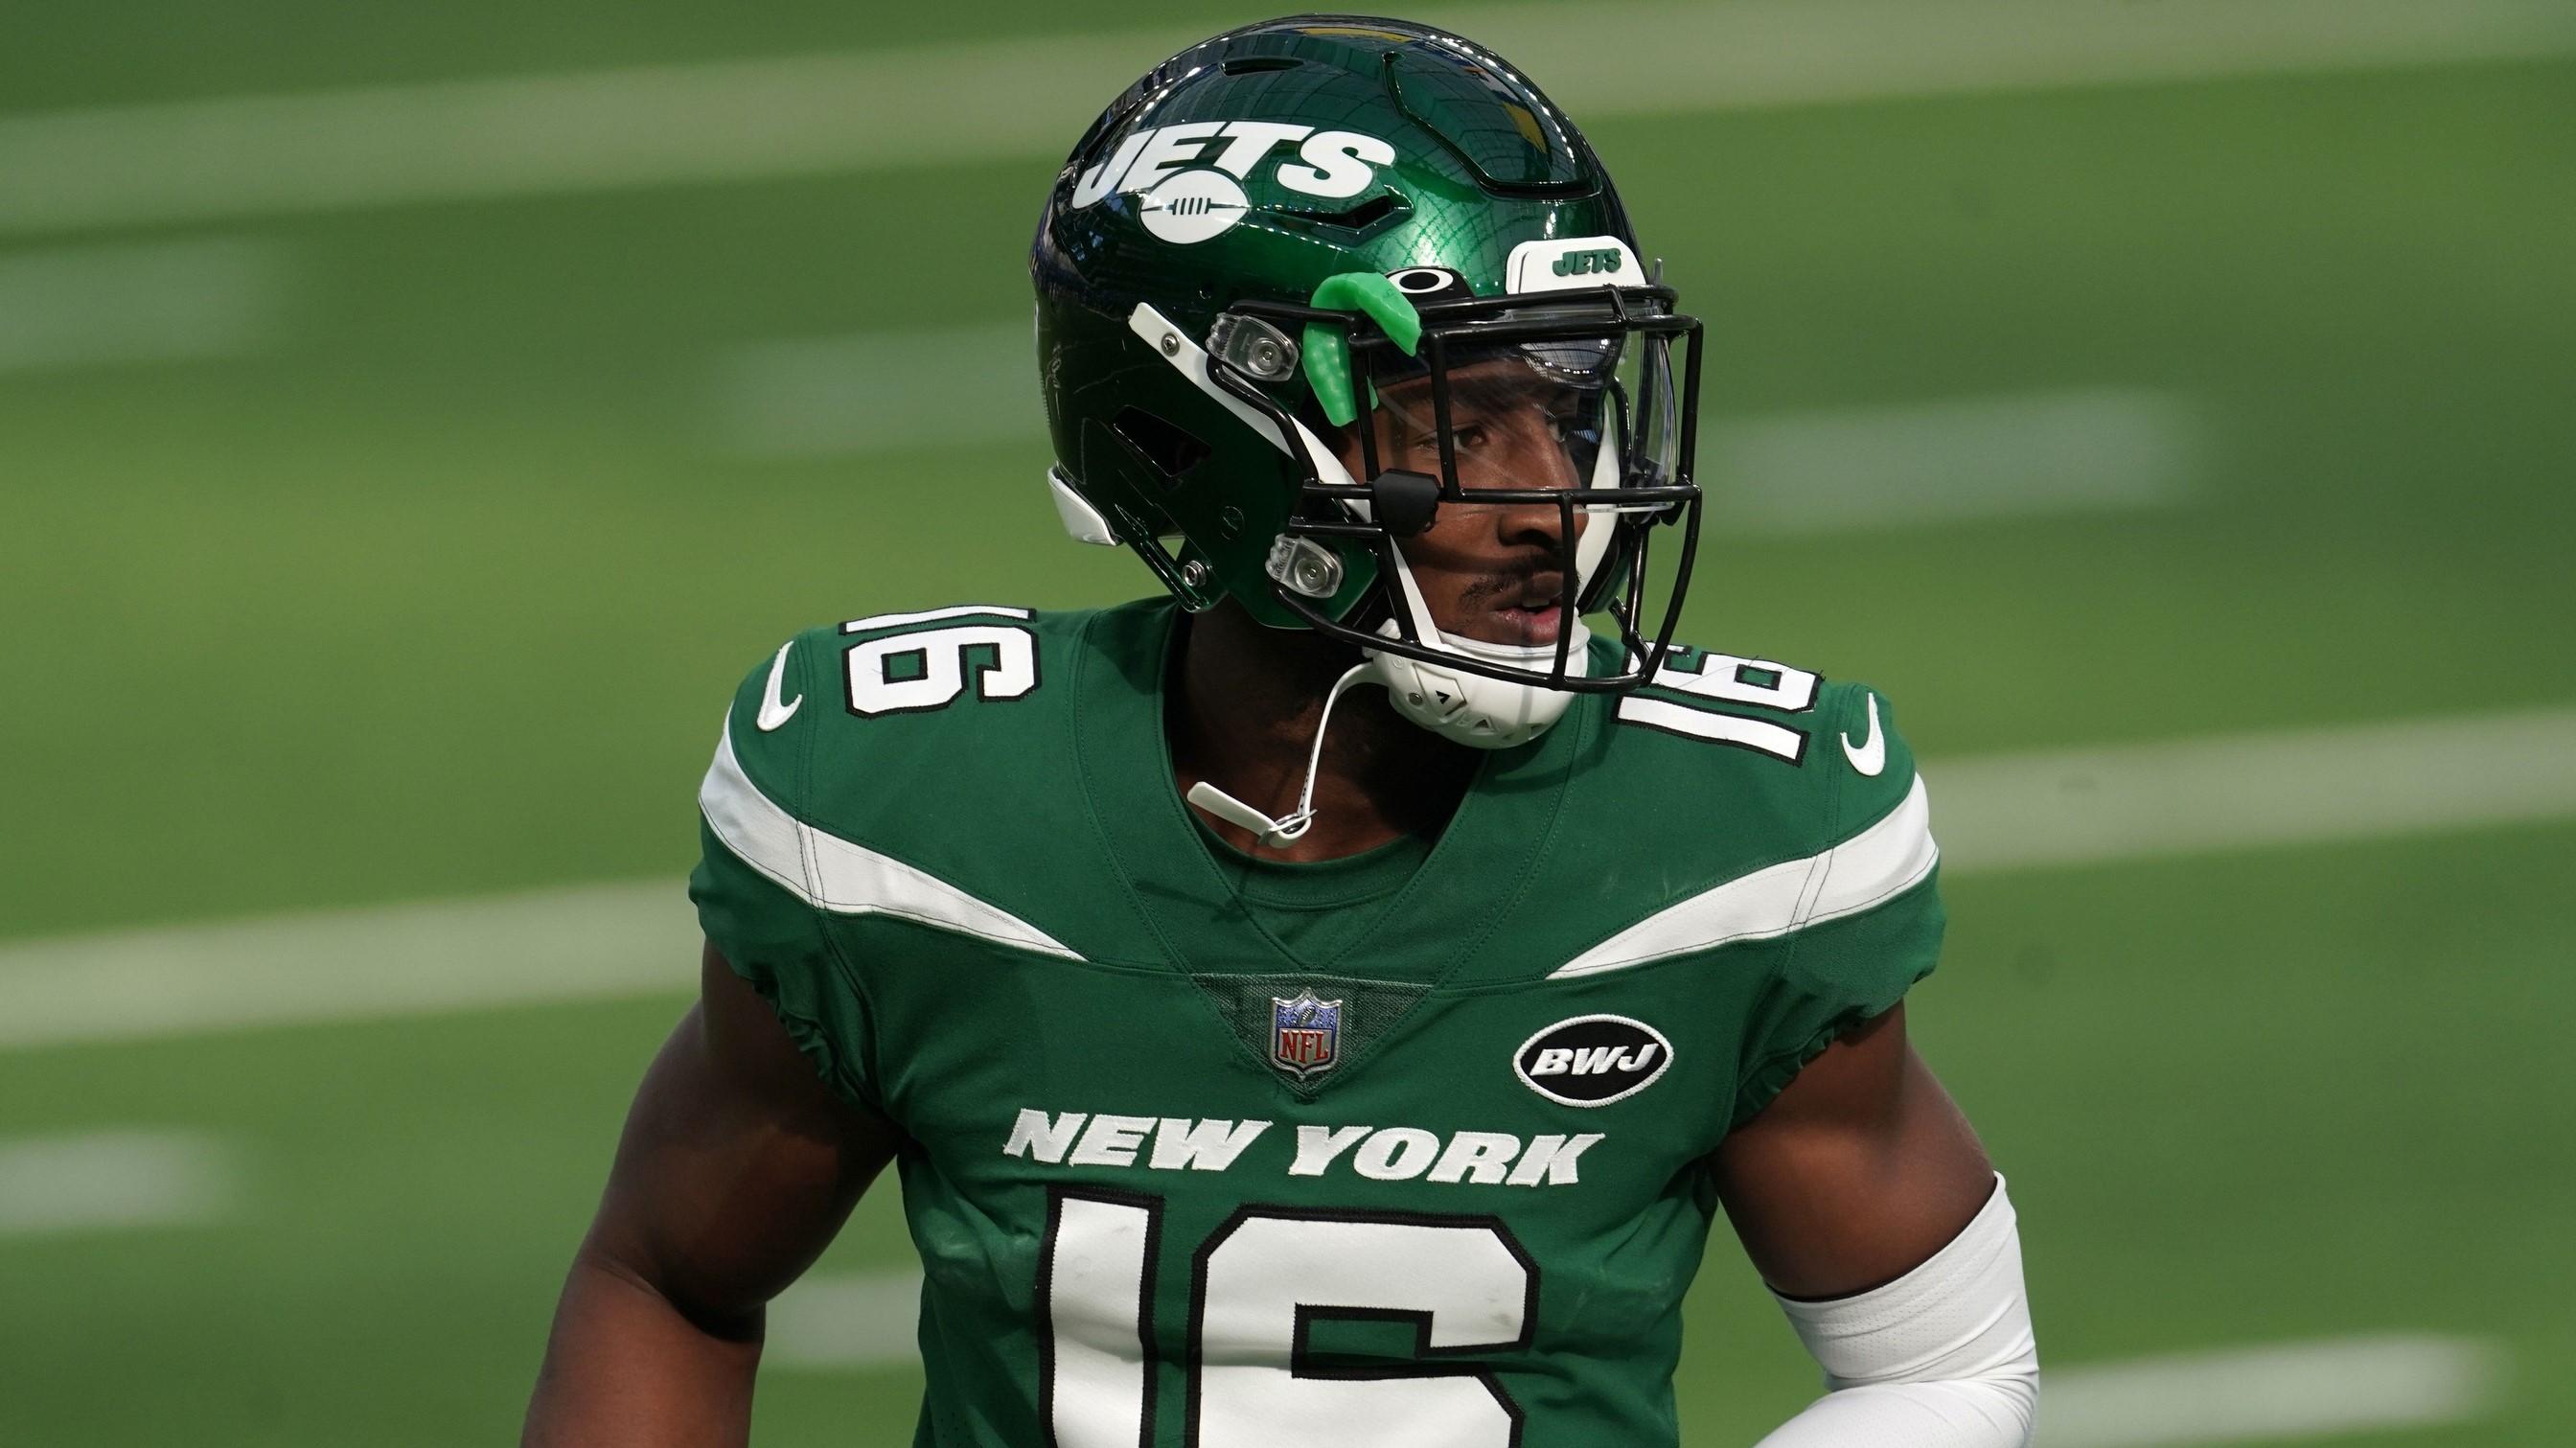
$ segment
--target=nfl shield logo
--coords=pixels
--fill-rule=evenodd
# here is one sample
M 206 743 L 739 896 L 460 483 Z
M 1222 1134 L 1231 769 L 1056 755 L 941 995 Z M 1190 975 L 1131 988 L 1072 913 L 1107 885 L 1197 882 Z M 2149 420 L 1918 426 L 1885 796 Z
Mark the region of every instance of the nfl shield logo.
M 1319 1000 L 1309 988 L 1292 999 L 1273 998 L 1272 1058 L 1275 1065 L 1301 1079 L 1329 1070 L 1337 1062 L 1343 1000 Z

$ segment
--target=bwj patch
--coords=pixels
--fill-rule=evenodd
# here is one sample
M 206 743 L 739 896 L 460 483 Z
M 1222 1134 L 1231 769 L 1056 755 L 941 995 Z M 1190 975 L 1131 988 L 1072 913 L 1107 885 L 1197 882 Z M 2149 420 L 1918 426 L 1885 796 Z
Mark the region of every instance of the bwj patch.
M 1328 1070 L 1338 1062 L 1344 1002 L 1340 999 L 1322 1000 L 1309 989 L 1292 998 L 1272 998 L 1273 1016 L 1271 1058 L 1274 1064 L 1301 1080 Z
M 1514 1069 L 1523 1083 L 1543 1097 L 1567 1106 L 1589 1108 L 1609 1105 L 1643 1091 L 1663 1074 L 1673 1059 L 1672 1042 L 1654 1026 L 1622 1015 L 1596 1014 L 1564 1019 L 1532 1035 L 1515 1054 Z

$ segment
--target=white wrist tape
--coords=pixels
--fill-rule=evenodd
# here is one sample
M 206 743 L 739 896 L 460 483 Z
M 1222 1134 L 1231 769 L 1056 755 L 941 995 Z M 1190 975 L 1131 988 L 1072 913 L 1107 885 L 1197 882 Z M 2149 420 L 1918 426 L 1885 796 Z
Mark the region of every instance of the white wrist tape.
M 1829 1394 L 1761 1442 L 1762 1448 L 2022 1448 L 2031 1441 L 2039 1368 L 2024 1285 L 2015 1215 L 2000 1176 L 1986 1205 L 1958 1236 L 1926 1262 L 1893 1283 L 1853 1296 L 1822 1301 L 1779 1300 L 1784 1312 L 1825 1373 Z

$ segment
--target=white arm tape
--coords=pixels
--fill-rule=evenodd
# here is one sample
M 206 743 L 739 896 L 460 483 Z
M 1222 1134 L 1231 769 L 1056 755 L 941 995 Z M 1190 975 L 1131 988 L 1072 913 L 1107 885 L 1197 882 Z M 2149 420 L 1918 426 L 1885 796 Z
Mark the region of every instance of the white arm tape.
M 2023 1448 L 2031 1442 L 2038 1385 L 2038 1363 L 2022 1273 L 2016 1217 L 1999 1174 L 1993 1192 L 1977 1216 L 1941 1251 L 1900 1279 L 1864 1294 L 1822 1301 L 1778 1300 L 1795 1330 L 1824 1370 L 1829 1393 L 1761 1442 L 1758 1448 Z

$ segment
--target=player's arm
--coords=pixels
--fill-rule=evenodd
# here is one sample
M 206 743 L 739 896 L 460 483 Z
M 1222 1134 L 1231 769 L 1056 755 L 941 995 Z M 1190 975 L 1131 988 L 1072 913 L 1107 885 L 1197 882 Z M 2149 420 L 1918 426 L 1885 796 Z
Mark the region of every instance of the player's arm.
M 1849 1033 L 1806 1065 L 1764 1110 L 1729 1135 L 1716 1159 L 1720 1196 L 1747 1251 L 1827 1375 L 1828 1395 L 1763 1441 L 1763 1448 L 2016 1448 L 2030 1442 L 2038 1369 L 2013 1214 L 2003 1186 L 1967 1121 L 1906 1039 L 1902 1005 Z
M 596 1219 L 576 1256 L 559 1305 L 522 1440 L 533 1448 L 744 1444 L 766 1302 L 803 1272 L 833 1237 L 862 1191 L 897 1148 L 895 1129 L 840 1099 L 826 1087 L 769 1006 L 709 944 L 702 966 L 702 995 L 650 1066 L 630 1112 Z

